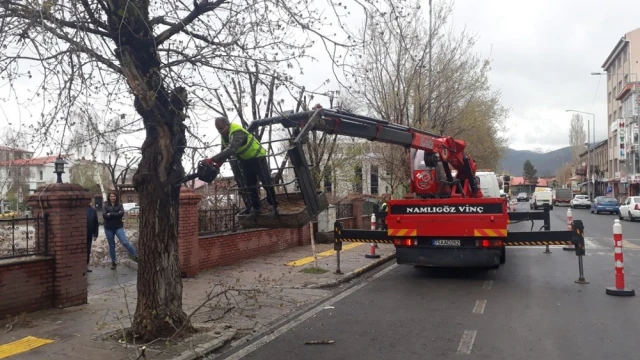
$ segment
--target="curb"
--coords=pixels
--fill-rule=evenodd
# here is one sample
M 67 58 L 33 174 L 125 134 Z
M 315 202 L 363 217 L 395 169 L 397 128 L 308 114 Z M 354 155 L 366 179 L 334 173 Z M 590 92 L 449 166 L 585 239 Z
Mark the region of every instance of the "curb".
M 198 345 L 191 349 L 185 351 L 173 359 L 176 360 L 193 360 L 202 358 L 202 357 L 223 347 L 227 344 L 231 342 L 236 335 L 238 330 L 232 329 L 226 329 L 228 330 L 220 331 L 219 337 L 211 341 Z M 208 332 L 211 333 L 215 333 L 215 329 Z
M 366 266 L 357 269 L 347 274 L 343 277 L 339 279 L 332 281 L 324 283 L 306 286 L 301 288 L 314 289 L 321 289 L 333 287 L 347 282 L 361 275 L 382 265 L 386 263 L 391 260 L 397 258 L 395 253 L 385 256 L 378 260 Z
M 126 259 L 121 261 L 121 263 L 125 265 L 125 266 L 135 270 L 138 270 L 138 264 L 135 262 L 129 259 Z

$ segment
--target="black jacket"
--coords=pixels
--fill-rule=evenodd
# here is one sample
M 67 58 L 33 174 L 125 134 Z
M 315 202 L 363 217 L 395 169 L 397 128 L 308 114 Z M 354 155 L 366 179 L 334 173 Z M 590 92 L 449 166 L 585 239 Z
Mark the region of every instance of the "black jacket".
M 92 237 L 90 236 L 96 237 L 98 236 L 99 230 L 99 223 L 98 219 L 97 212 L 93 207 L 89 206 L 86 211 L 87 221 L 87 238 Z
M 103 208 L 104 228 L 106 229 L 115 230 L 124 227 L 122 219 L 124 214 L 124 209 L 122 204 L 117 204 L 113 206 L 109 204 L 105 204 Z

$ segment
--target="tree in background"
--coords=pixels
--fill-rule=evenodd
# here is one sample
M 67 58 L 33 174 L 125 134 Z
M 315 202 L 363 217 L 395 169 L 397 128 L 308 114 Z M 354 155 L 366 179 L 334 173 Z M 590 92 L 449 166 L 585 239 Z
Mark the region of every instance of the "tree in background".
M 506 139 L 500 136 L 508 111 L 500 102 L 500 93 L 492 89 L 488 80 L 490 61 L 475 54 L 473 49 L 478 39 L 465 31 L 455 34 L 449 29 L 453 11 L 453 2 L 433 4 L 432 27 L 428 28 L 429 19 L 419 10 L 407 12 L 396 1 L 384 0 L 384 11 L 370 13 L 365 24 L 365 32 L 368 37 L 354 64 L 354 74 L 350 81 L 351 89 L 354 95 L 366 109 L 371 109 L 369 115 L 388 120 L 394 123 L 420 128 L 443 135 L 456 137 L 468 142 L 467 151 L 481 167 L 496 168 L 506 146 Z M 401 147 L 390 148 L 380 146 L 381 158 L 390 157 L 384 163 L 398 165 L 386 171 L 405 178 L 398 179 L 399 184 L 408 183 L 408 157 Z
M 529 186 L 535 187 L 537 185 L 538 181 L 537 171 L 535 167 L 530 161 L 531 160 L 526 160 L 523 165 L 523 177 L 525 181 L 525 183 L 530 185 Z
M 2 154 L 5 156 L 0 156 L 0 214 L 3 210 L 3 204 L 7 201 L 9 209 L 13 210 L 19 208 L 18 203 L 18 194 L 21 188 L 24 199 L 29 193 L 29 182 L 33 174 L 32 173 L 29 166 L 21 162 L 15 162 L 15 160 L 24 159 L 23 152 L 26 148 L 25 135 L 20 131 L 16 131 L 9 127 L 6 127 L 0 139 L 0 144 L 3 148 Z
M 569 163 L 564 163 L 558 170 L 555 175 L 557 180 L 560 185 L 564 187 L 572 176 L 573 176 L 573 166 Z
M 586 134 L 584 128 L 584 121 L 582 115 L 578 113 L 573 113 L 571 121 L 569 137 L 572 154 L 572 165 L 579 165 L 580 159 L 580 154 L 584 152 L 585 150 Z

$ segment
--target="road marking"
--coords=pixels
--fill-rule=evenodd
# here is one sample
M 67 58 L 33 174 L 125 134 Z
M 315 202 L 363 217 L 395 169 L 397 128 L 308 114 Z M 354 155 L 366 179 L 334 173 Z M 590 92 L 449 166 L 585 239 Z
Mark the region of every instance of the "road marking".
M 486 280 L 483 285 L 483 289 L 491 289 L 493 281 L 491 280 Z
M 487 301 L 488 300 L 477 300 L 475 306 L 473 310 L 473 313 L 479 314 L 483 314 Z
M 303 314 L 298 318 L 275 330 L 271 333 L 258 340 L 254 343 L 242 349 L 228 357 L 224 360 L 238 360 L 248 355 L 283 334 L 310 318 L 316 315 L 326 307 L 331 306 L 337 302 L 357 291 L 369 283 L 367 282 L 363 282 L 349 289 L 306 313 Z M 394 264 L 374 275 L 372 279 L 379 277 L 396 268 L 398 264 Z
M 625 239 L 623 239 L 623 248 L 636 249 L 640 249 L 640 246 L 632 243 Z
M 471 350 L 472 350 L 475 339 L 477 332 L 476 330 L 465 330 L 462 336 L 457 352 L 459 354 L 470 354 Z
M 386 269 L 383 270 L 377 273 L 372 276 L 372 280 L 380 277 L 388 272 L 392 270 L 398 266 L 397 262 L 396 264 L 393 264 Z
M 25 338 L 9 343 L 0 346 L 0 359 L 2 359 L 18 354 L 31 350 L 44 345 L 49 344 L 54 342 L 54 340 L 37 338 L 30 336 L 25 337 Z
M 309 256 L 311 257 L 306 257 L 293 261 L 287 263 L 284 265 L 295 267 L 305 265 L 310 263 L 314 261 L 314 256 Z M 317 254 L 317 258 L 322 258 L 337 254 L 335 250 L 327 250 L 329 251 L 322 252 Z M 342 251 L 348 250 L 362 245 L 365 243 L 352 243 L 343 245 Z

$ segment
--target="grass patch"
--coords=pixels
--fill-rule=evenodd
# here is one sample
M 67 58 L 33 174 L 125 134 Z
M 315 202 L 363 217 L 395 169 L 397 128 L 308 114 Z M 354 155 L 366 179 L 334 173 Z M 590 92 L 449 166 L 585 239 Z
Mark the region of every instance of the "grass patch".
M 308 267 L 303 269 L 299 272 L 310 274 L 323 274 L 329 271 L 329 270 L 323 268 L 317 267 Z

